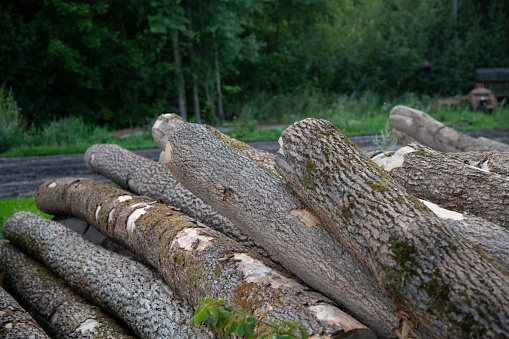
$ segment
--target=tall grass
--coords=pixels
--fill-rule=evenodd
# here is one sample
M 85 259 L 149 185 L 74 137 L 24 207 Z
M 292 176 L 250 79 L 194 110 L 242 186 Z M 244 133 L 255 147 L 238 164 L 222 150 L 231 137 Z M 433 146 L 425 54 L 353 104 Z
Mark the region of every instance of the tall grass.
M 10 148 L 15 143 L 21 128 L 21 123 L 20 110 L 18 107 L 12 91 L 7 92 L 2 88 L 0 88 L 0 153 Z

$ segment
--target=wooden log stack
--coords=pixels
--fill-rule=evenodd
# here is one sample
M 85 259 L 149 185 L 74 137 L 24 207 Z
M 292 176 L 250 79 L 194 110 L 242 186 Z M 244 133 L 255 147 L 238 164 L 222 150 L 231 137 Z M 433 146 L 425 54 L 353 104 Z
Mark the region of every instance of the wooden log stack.
M 120 187 L 78 178 L 56 178 L 41 185 L 35 196 L 38 209 L 55 216 L 75 216 L 134 253 L 139 262 L 97 247 L 58 223 L 23 212 L 11 216 L 3 228 L 7 241 L 0 243 L 0 271 L 5 272 L 6 287 L 41 321 L 50 335 L 64 337 L 106 337 L 181 338 L 216 338 L 225 333 L 204 326 L 196 327 L 190 320 L 193 310 L 207 297 L 220 297 L 234 307 L 245 309 L 261 320 L 271 319 L 277 326 L 293 320 L 305 325 L 310 338 L 382 338 L 509 337 L 509 214 L 509 172 L 503 145 L 475 152 L 446 153 L 415 143 L 396 151 L 367 155 L 326 120 L 308 119 L 295 123 L 282 134 L 278 156 L 255 149 L 208 126 L 190 124 L 174 114 L 160 115 L 152 130 L 155 142 L 162 150 L 161 162 L 153 162 L 115 145 L 94 145 L 85 153 L 85 162 L 90 171 L 104 175 Z M 22 307 L 4 296 L 8 305 L 0 313 L 0 332 L 12 329 L 7 315 Z M 46 334 L 28 318 L 17 323 L 16 330 L 39 338 Z M 415 128 L 422 123 L 411 120 L 408 111 L 400 107 L 391 114 L 393 121 L 405 120 L 401 126 Z M 262 335 L 262 326 L 254 336 Z

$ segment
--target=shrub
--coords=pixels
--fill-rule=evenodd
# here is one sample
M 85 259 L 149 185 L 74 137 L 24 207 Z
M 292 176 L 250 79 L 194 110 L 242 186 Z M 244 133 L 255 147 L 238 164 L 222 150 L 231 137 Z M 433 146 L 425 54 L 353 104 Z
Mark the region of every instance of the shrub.
M 2 88 L 0 88 L 0 153 L 5 151 L 12 147 L 16 138 L 18 137 L 21 125 L 20 108 L 18 108 L 17 103 L 14 98 L 15 97 L 11 89 L 8 93 Z

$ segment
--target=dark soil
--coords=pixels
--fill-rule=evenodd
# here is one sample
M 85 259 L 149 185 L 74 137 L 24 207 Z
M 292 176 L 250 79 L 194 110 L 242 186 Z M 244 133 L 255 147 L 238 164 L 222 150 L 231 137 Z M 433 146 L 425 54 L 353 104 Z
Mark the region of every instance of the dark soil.
M 0 199 L 8 199 L 23 196 L 32 196 L 39 185 L 46 181 L 56 178 L 69 176 L 90 178 L 102 182 L 109 182 L 111 181 L 100 175 L 90 173 L 86 167 L 83 160 L 83 153 L 79 154 L 74 154 L 43 156 L 15 157 L 0 157 Z M 494 130 L 484 130 L 468 131 L 464 132 L 474 137 L 482 136 L 509 144 L 509 129 L 496 129 Z M 373 150 L 377 148 L 373 142 L 374 136 L 358 136 L 350 138 L 362 149 L 367 150 Z M 277 141 L 271 141 L 267 142 L 253 142 L 249 144 L 257 148 L 265 150 L 275 154 L 279 148 Z M 158 160 L 161 150 L 155 149 L 145 149 L 133 151 L 136 153 L 156 161 Z

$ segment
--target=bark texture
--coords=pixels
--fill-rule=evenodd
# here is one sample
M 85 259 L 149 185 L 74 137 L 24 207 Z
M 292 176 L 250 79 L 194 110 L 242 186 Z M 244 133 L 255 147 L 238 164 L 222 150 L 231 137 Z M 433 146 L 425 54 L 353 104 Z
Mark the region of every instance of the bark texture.
M 0 338 L 5 339 L 17 339 L 21 338 L 34 339 L 48 339 L 50 338 L 42 329 L 18 303 L 14 298 L 1 287 L 0 288 Z
M 484 170 L 466 164 L 448 155 L 418 144 L 412 144 L 399 150 L 390 157 L 377 156 L 372 159 L 384 169 L 401 185 L 421 199 L 428 200 L 443 207 L 461 212 L 470 215 L 475 215 L 498 224 L 504 227 L 509 227 L 509 177 Z
M 266 256 L 266 252 L 229 220 L 198 198 L 173 177 L 165 165 L 138 155 L 117 145 L 105 144 L 92 145 L 86 152 L 84 159 L 89 170 L 93 173 L 98 173 L 110 179 L 121 187 L 134 193 L 152 198 L 170 205 L 180 210 L 185 214 L 222 233 L 261 254 Z
M 259 317 L 269 316 L 277 324 L 284 324 L 284 320 L 295 320 L 306 326 L 311 335 L 329 337 L 334 332 L 347 337 L 357 335 L 374 336 L 373 332 L 357 321 L 332 305 L 332 301 L 317 293 L 310 291 L 293 279 L 275 270 L 272 263 L 263 259 L 219 232 L 200 226 L 192 219 L 162 204 L 139 198 L 123 190 L 87 179 L 61 178 L 42 184 L 36 193 L 36 204 L 44 212 L 54 214 L 70 214 L 82 218 L 118 242 L 129 248 L 157 269 L 171 288 L 194 307 L 207 297 L 221 297 L 235 307 L 244 308 Z
M 3 228 L 4 236 L 27 253 L 41 262 L 70 285 L 76 291 L 94 303 L 122 320 L 139 336 L 145 338 L 212 338 L 212 334 L 208 329 L 196 328 L 190 320 L 193 314 L 192 309 L 178 298 L 175 294 L 152 269 L 140 263 L 113 253 L 89 242 L 79 235 L 57 223 L 27 212 L 18 212 L 9 218 Z
M 278 175 L 274 168 L 274 161 L 275 155 L 269 152 L 257 149 L 243 142 L 239 141 L 224 134 L 212 126 L 206 125 L 202 126 L 210 131 L 214 134 L 214 135 L 227 143 L 234 148 L 238 149 L 249 157 L 259 165 L 276 175 Z M 162 114 L 156 121 L 152 129 L 153 138 L 158 146 L 163 150 L 165 150 L 169 137 L 174 133 L 176 129 L 186 123 L 188 123 L 182 118 L 175 114 Z
M 389 123 L 393 128 L 407 135 L 406 136 L 397 132 L 395 134 L 400 144 L 405 145 L 413 139 L 422 144 L 443 152 L 487 151 L 492 151 L 509 152 L 509 145 L 485 138 L 473 138 L 451 128 L 446 126 L 425 113 L 408 107 L 399 105 L 394 107 L 390 112 Z
M 290 126 L 281 136 L 276 168 L 295 191 L 344 245 L 359 259 L 374 277 L 389 297 L 415 318 L 438 338 L 475 336 L 502 337 L 509 335 L 509 273 L 499 267 L 479 249 L 464 239 L 457 237 L 447 225 L 417 199 L 400 186 L 390 175 L 375 164 L 353 143 L 327 120 L 307 119 Z
M 395 315 L 396 309 L 362 267 L 328 231 L 322 227 L 319 219 L 304 206 L 282 179 L 259 166 L 239 150 L 232 147 L 203 127 L 195 124 L 184 124 L 171 137 L 166 152 L 170 161 L 168 165 L 173 175 L 181 181 L 183 185 L 231 220 L 240 228 L 251 236 L 278 262 L 312 287 L 330 297 L 383 337 L 394 336 L 393 330 L 398 331 L 400 326 L 407 324 Z
M 43 323 L 47 332 L 54 337 L 59 338 L 134 338 L 108 315 L 98 309 L 81 297 L 76 294 L 63 282 L 50 272 L 43 265 L 24 254 L 20 249 L 6 241 L 1 241 L 0 246 L 0 271 L 7 273 L 4 282 L 17 298 L 38 321 Z
M 506 176 L 509 176 L 509 152 L 465 152 L 461 153 L 453 153 L 448 155 L 457 159 L 466 164 L 483 169 L 488 171 Z

